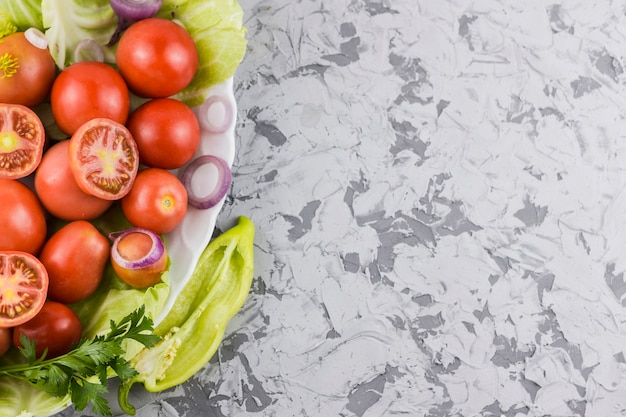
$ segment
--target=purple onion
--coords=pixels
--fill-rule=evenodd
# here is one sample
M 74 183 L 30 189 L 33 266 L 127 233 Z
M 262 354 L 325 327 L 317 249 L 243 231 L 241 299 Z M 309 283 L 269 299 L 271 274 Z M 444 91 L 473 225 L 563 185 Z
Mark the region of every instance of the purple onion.
M 197 108 L 196 112 L 200 125 L 205 129 L 213 133 L 224 133 L 230 126 L 233 119 L 233 109 L 229 100 L 225 97 L 221 95 L 212 95 L 202 104 Z M 217 121 L 213 120 L 211 112 L 215 110 L 218 105 L 223 106 L 223 115 L 222 120 Z
M 110 4 L 118 18 L 118 25 L 108 44 L 106 45 L 111 46 L 117 42 L 122 32 L 133 23 L 148 18 L 153 17 L 160 9 L 162 5 L 162 0 L 110 0 Z
M 208 209 L 218 204 L 226 194 L 232 182 L 232 174 L 229 165 L 222 159 L 216 156 L 210 155 L 203 155 L 191 161 L 184 169 L 181 180 L 187 190 L 188 198 L 188 204 L 198 209 Z M 193 192 L 192 181 L 199 167 L 208 164 L 212 164 L 218 169 L 217 186 L 206 196 L 198 196 Z

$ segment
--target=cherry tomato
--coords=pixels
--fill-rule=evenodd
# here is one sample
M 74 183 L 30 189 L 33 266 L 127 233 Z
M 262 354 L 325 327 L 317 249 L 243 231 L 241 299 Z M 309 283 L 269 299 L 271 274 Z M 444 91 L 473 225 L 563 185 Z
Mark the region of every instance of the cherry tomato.
M 38 48 L 28 41 L 23 32 L 18 32 L 3 38 L 0 44 L 0 102 L 5 103 L 21 104 L 27 106 L 33 106 L 43 101 L 49 93 L 56 74 L 56 66 L 47 48 Z M 31 32 L 35 34 L 42 34 L 38 32 Z
M 77 302 L 91 295 L 100 284 L 109 256 L 110 249 L 108 239 L 101 234 L 91 223 L 83 220 L 78 220 L 69 223 L 60 229 L 47 240 L 39 256 L 40 260 L 47 270 L 49 278 L 48 297 L 52 300 L 68 304 Z
M 189 84 L 197 71 L 198 63 L 198 54 L 193 39 L 183 27 L 167 19 L 155 18 L 148 18 L 132 24 L 121 36 L 116 53 L 116 60 L 120 73 L 127 83 L 131 91 L 140 96 L 153 98 L 170 96 L 179 92 Z
M 61 72 L 53 83 L 50 97 L 52 113 L 59 128 L 70 136 L 82 125 L 93 118 L 108 118 L 124 125 L 128 117 L 130 106 L 130 98 L 127 86 L 118 72 L 106 64 L 98 62 L 90 62 L 86 61 L 76 63 L 68 67 Z
M 20 251 L 37 254 L 43 245 L 47 232 L 46 221 L 43 209 L 35 194 L 27 186 L 16 180 L 0 179 L 0 220 L 0 251 Z
M 167 233 L 175 228 L 183 219 L 187 210 L 187 193 L 185 187 L 177 177 L 168 171 L 158 168 L 148 168 L 139 172 L 136 178 L 132 190 L 121 201 L 122 212 L 133 226 L 149 229 L 158 234 Z
M 161 98 L 146 102 L 134 111 L 129 118 L 127 126 L 136 141 L 139 150 L 140 160 L 144 165 L 166 169 L 172 169 L 179 168 L 190 160 L 197 149 L 200 139 L 200 129 L 198 121 L 191 109 L 183 103 L 177 100 L 169 98 Z
M 44 266 L 35 256 L 24 252 L 10 251 L 2 251 L 0 255 L 0 328 L 17 326 L 30 320 L 40 311 L 45 302 L 49 283 L 48 276 Z
M 0 328 L 0 357 L 4 355 L 10 348 L 12 344 L 12 328 Z
M 115 272 L 120 279 L 129 285 L 135 288 L 146 288 L 156 284 L 161 280 L 162 273 L 166 270 L 168 258 L 166 249 L 162 254 L 158 260 L 142 268 L 132 269 L 125 267 L 116 261 L 115 255 L 110 257 L 112 266 Z M 128 234 L 120 239 L 117 244 L 117 250 L 120 257 L 127 261 L 136 261 L 145 257 L 150 253 L 153 243 L 151 237 L 145 233 L 139 231 Z
M 120 199 L 130 191 L 139 167 L 139 157 L 137 145 L 128 129 L 124 126 L 109 119 L 97 118 L 89 121 L 83 125 L 71 136 L 69 147 L 69 156 L 70 166 L 77 184 L 84 192 L 103 199 L 112 200 Z
M 41 161 L 45 140 L 45 132 L 42 123 L 37 115 L 28 107 L 16 104 L 0 104 L 0 178 L 16 179 L 24 177 L 33 172 Z
M 23 335 L 34 341 L 36 354 L 39 358 L 47 348 L 46 358 L 51 358 L 59 356 L 68 352 L 74 344 L 80 340 L 82 332 L 82 326 L 78 317 L 73 310 L 64 304 L 53 301 L 47 301 L 37 315 L 27 322 L 15 327 L 13 331 L 13 344 L 17 347 L 21 347 L 20 337 Z
M 53 216 L 66 221 L 79 220 L 91 220 L 101 215 L 112 205 L 113 201 L 102 199 L 86 193 L 81 190 L 76 181 L 69 164 L 69 140 L 64 140 L 52 146 L 45 154 L 36 171 L 34 184 L 36 193 L 42 204 Z

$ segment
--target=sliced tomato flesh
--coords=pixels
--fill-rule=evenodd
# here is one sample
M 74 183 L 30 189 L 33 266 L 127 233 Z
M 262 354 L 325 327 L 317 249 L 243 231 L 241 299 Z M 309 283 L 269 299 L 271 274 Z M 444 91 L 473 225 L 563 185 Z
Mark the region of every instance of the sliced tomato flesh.
M 48 275 L 42 263 L 34 256 L 28 253 L 15 251 L 1 251 L 0 256 L 0 328 L 13 327 L 26 322 L 36 315 L 44 305 L 47 295 L 49 280 Z
M 125 126 L 112 120 L 103 118 L 97 118 L 89 121 L 80 127 L 72 136 L 70 141 L 69 152 L 70 165 L 75 178 L 80 188 L 87 193 L 103 199 L 112 200 L 120 199 L 130 191 L 139 167 L 139 158 L 137 145 L 131 134 Z
M 22 178 L 32 173 L 38 166 L 42 158 L 45 139 L 45 133 L 43 125 L 40 119 L 30 108 L 21 105 L 0 103 L 0 178 L 13 179 Z

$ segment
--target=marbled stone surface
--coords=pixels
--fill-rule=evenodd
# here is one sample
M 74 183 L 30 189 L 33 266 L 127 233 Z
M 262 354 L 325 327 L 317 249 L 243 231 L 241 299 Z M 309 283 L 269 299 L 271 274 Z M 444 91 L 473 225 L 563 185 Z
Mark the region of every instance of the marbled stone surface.
M 626 128 L 626 2 L 607 0 L 482 0 L 332 0 L 241 0 L 249 39 L 248 52 L 235 77 L 235 91 L 239 107 L 234 182 L 217 226 L 224 231 L 242 214 L 257 224 L 255 284 L 243 309 L 230 324 L 224 342 L 213 360 L 186 384 L 151 397 L 139 417 L 326 416 L 367 417 L 390 416 L 626 416 Z M 79 416 L 68 409 L 62 416 Z

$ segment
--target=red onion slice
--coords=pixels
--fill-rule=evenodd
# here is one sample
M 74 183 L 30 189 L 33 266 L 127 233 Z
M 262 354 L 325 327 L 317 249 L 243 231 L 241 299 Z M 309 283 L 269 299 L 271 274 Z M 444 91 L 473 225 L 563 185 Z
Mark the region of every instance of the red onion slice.
M 226 194 L 232 182 L 232 173 L 228 164 L 222 159 L 216 156 L 210 155 L 203 155 L 191 161 L 184 169 L 181 180 L 187 190 L 188 196 L 188 204 L 198 209 L 208 209 L 218 204 Z M 216 185 L 208 195 L 200 195 L 196 191 L 199 186 L 205 185 L 210 178 L 207 178 L 205 170 L 205 176 L 201 177 L 198 176 L 198 170 L 207 165 L 213 165 L 217 170 L 217 175 L 214 179 Z
M 147 268 L 157 263 L 162 257 L 166 250 L 163 242 L 159 236 L 150 230 L 142 228 L 132 228 L 119 232 L 114 232 L 109 234 L 109 238 L 114 241 L 111 250 L 112 261 L 113 261 L 125 269 L 134 270 Z M 131 233 L 143 233 L 152 239 L 152 246 L 146 255 L 141 258 L 134 260 L 130 260 L 123 257 L 120 253 L 118 247 L 119 242 Z
M 219 95 L 212 95 L 202 104 L 196 109 L 196 112 L 200 125 L 206 130 L 213 133 L 223 133 L 230 127 L 233 120 L 233 108 L 229 100 L 225 96 Z

